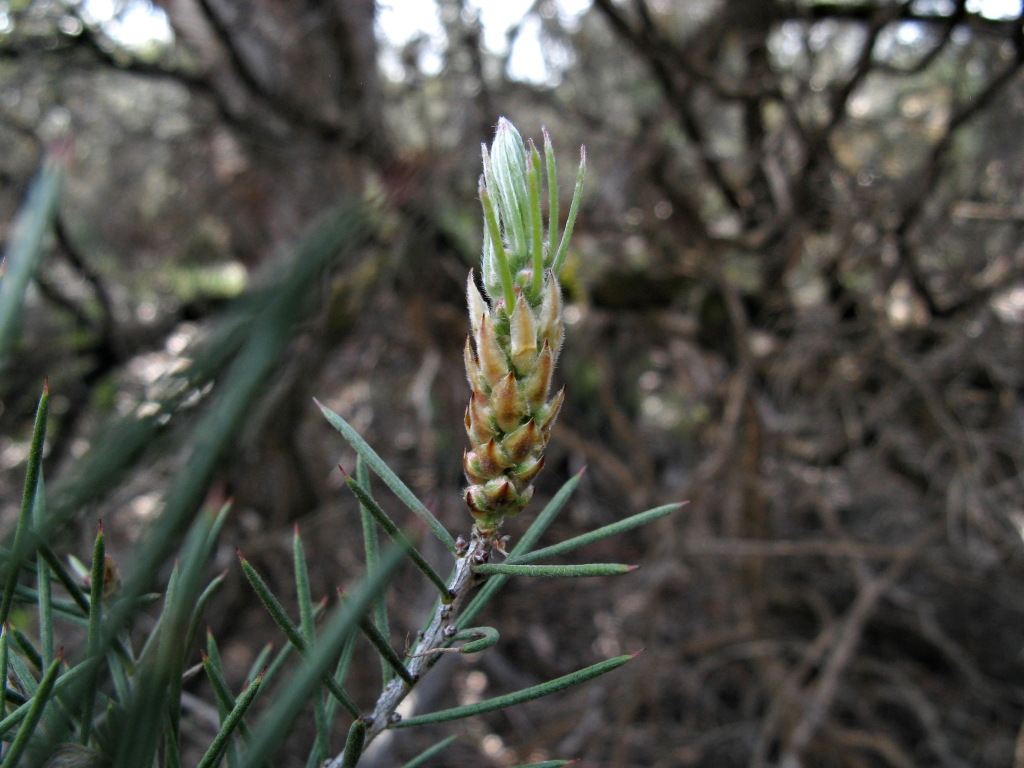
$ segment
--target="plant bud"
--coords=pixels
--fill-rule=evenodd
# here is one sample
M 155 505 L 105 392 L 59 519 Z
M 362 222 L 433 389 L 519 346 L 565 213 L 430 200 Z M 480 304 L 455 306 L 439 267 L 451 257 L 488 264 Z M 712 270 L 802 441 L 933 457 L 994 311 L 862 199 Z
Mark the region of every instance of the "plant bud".
M 481 320 L 479 332 L 475 338 L 477 355 L 481 370 L 488 385 L 492 387 L 509 372 L 506 357 L 495 331 L 493 318 L 488 314 L 484 314 Z
M 547 399 L 553 370 L 553 354 L 549 342 L 545 341 L 543 349 L 536 359 L 533 369 L 523 384 L 523 393 L 533 408 L 540 408 Z
M 524 374 L 529 371 L 537 356 L 537 324 L 532 312 L 528 307 L 522 292 L 518 292 L 515 307 L 511 317 L 511 357 L 512 363 L 517 373 Z
M 491 418 L 485 404 L 486 396 L 474 392 L 467 407 L 465 419 L 468 438 L 476 445 L 486 442 L 498 434 L 496 427 L 492 423 Z
M 506 452 L 510 465 L 518 464 L 525 460 L 536 447 L 542 444 L 541 433 L 534 420 L 530 420 L 506 437 L 503 441 L 502 446 Z
M 505 377 L 498 382 L 491 393 L 491 403 L 496 424 L 501 431 L 507 433 L 519 426 L 522 422 L 524 416 L 528 415 L 527 402 L 520 391 L 519 385 L 513 373 L 509 372 Z
M 540 329 L 540 338 L 551 345 L 554 358 L 557 359 L 564 335 L 561 294 L 557 278 L 549 272 L 549 277 L 546 283 L 544 295 L 539 317 Z
M 543 453 L 564 398 L 564 388 L 549 400 L 549 392 L 564 333 L 562 302 L 558 279 L 579 202 L 583 173 L 582 160 L 565 231 L 556 249 L 556 232 L 545 232 L 540 195 L 541 179 L 548 179 L 548 209 L 554 226 L 558 207 L 553 154 L 545 147 L 546 174 L 541 173 L 540 156 L 531 141 L 528 148 L 514 126 L 502 117 L 491 148 L 484 147 L 480 197 L 484 213 L 484 236 L 482 263 L 484 294 L 478 288 L 471 271 L 467 281 L 466 294 L 472 341 L 467 339 L 465 354 L 466 373 L 472 392 L 464 419 L 471 446 L 462 459 L 469 484 L 464 495 L 479 534 L 495 538 L 503 518 L 521 512 L 533 495 L 533 481 L 544 465 Z

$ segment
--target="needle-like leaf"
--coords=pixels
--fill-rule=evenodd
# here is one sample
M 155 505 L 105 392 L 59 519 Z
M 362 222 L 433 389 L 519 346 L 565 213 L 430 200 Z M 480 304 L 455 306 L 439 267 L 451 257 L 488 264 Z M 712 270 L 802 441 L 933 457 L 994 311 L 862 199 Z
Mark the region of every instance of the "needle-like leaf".
M 454 734 L 428 748 L 412 759 L 404 764 L 401 768 L 421 768 L 426 765 L 427 761 L 441 752 L 453 743 L 458 738 Z
M 316 646 L 288 683 L 275 697 L 275 706 L 269 710 L 254 729 L 253 743 L 240 762 L 241 768 L 257 768 L 270 759 L 275 749 L 281 746 L 286 731 L 322 680 L 347 640 L 358 630 L 358 618 L 366 612 L 373 601 L 385 587 L 404 555 L 396 546 L 382 555 L 378 568 L 369 574 L 345 603 L 338 606 L 322 627 Z
M 293 555 L 297 598 L 300 616 L 300 624 L 299 628 L 308 648 L 312 648 L 315 643 L 314 611 L 308 570 L 304 548 L 297 523 L 293 535 Z M 326 717 L 323 700 L 316 696 L 313 703 L 316 738 L 309 759 L 309 765 L 318 765 L 325 759 L 329 734 L 329 724 Z
M 362 508 L 368 511 L 395 542 L 439 590 L 443 602 L 450 603 L 452 598 L 450 594 L 446 583 L 422 556 L 416 548 L 402 532 L 375 500 L 369 494 L 363 486 L 354 479 L 346 476 L 346 484 L 359 501 Z
M 686 502 L 664 505 L 642 512 L 619 521 L 547 547 L 521 554 L 516 550 L 505 560 L 505 564 L 526 564 L 571 551 L 610 536 L 617 535 L 672 513 L 684 506 Z
M 62 658 L 59 654 L 47 669 L 37 689 L 30 702 L 26 705 L 27 711 L 21 726 L 0 766 L 0 768 L 12 768 L 17 765 L 33 734 L 54 689 L 59 673 Z
M 395 728 L 402 728 L 461 719 L 496 710 L 552 694 L 616 669 L 634 658 L 638 654 L 627 654 L 606 660 L 547 682 L 512 693 L 492 698 L 473 704 L 461 706 L 428 714 L 406 718 L 391 726 Z
M 380 552 L 380 548 L 375 517 L 367 507 L 360 502 L 360 517 L 363 536 L 367 572 L 376 567 Z M 390 636 L 387 606 L 385 596 L 381 595 L 379 599 L 375 601 L 372 612 L 373 620 L 376 627 L 384 636 Z M 372 499 L 372 492 L 369 473 L 365 460 L 359 455 L 356 462 L 355 480 Z M 392 676 L 389 667 L 382 668 L 383 683 L 386 687 Z
M 581 147 L 579 165 L 572 199 L 566 223 L 560 243 L 552 261 L 552 268 L 556 276 L 560 273 L 564 264 L 578 211 L 581 199 L 586 165 L 586 153 L 585 148 Z
M 0 365 L 6 364 L 6 354 L 15 342 L 16 328 L 27 288 L 45 252 L 42 246 L 43 237 L 50 225 L 56 211 L 62 185 L 63 167 L 63 158 L 50 156 L 44 163 L 38 176 L 32 183 L 25 203 L 9 236 L 7 247 L 0 262 Z
M 238 698 L 235 705 L 225 719 L 212 743 L 196 768 L 211 768 L 218 763 L 231 735 L 240 724 L 246 712 L 253 702 L 260 689 L 263 679 L 262 674 L 252 681 Z
M 71 686 L 80 684 L 85 673 L 87 665 L 82 663 L 69 670 L 59 677 L 54 686 L 54 691 L 64 690 Z M 33 702 L 29 701 L 14 710 L 0 721 L 0 736 L 4 735 L 12 728 L 20 723 L 26 718 Z M 9 660 L 12 666 L 17 656 L 11 653 Z M 38 690 L 38 686 L 33 686 L 33 694 Z
M 101 521 L 95 538 L 90 579 L 90 607 L 87 637 L 87 649 L 86 658 L 92 669 L 87 680 L 81 715 L 81 733 L 80 742 L 82 746 L 88 746 L 91 735 L 93 711 L 95 704 L 100 667 L 101 625 L 103 614 L 103 595 L 105 564 L 105 538 Z
M 562 565 L 521 565 L 502 563 L 473 566 L 474 573 L 484 575 L 499 574 L 511 576 L 576 578 L 583 577 L 619 575 L 636 570 L 639 566 L 613 563 L 601 563 Z
M 365 721 L 360 718 L 352 723 L 347 736 L 343 759 L 341 764 L 341 768 L 356 768 L 364 746 L 367 728 Z
M 261 601 L 267 609 L 274 621 L 283 632 L 291 644 L 295 646 L 303 655 L 308 655 L 310 649 L 301 632 L 288 615 L 283 606 L 259 574 L 239 552 L 243 572 Z M 330 676 L 325 676 L 323 682 L 328 689 L 349 712 L 354 717 L 358 717 L 360 712 L 357 706 L 343 689 Z
M 390 668 L 410 686 L 415 685 L 416 681 L 408 672 L 402 659 L 390 644 L 387 638 L 383 636 L 369 618 L 362 616 L 359 621 L 360 629 L 378 652 L 383 662 Z
M 380 477 L 403 503 L 426 524 L 434 534 L 451 552 L 455 553 L 455 543 L 453 538 L 438 520 L 358 433 L 355 429 L 340 416 L 314 398 L 314 402 L 321 410 L 328 421 L 346 440 L 352 447 L 366 462 L 372 471 Z
M 33 534 L 32 515 L 40 475 L 49 399 L 49 387 L 47 381 L 44 385 L 37 407 L 28 457 L 21 507 L 10 554 L 0 572 L 5 575 L 3 596 L 0 600 L 0 624 L 5 624 L 8 619 L 19 574 L 24 562 L 31 556 L 31 551 L 35 538 Z

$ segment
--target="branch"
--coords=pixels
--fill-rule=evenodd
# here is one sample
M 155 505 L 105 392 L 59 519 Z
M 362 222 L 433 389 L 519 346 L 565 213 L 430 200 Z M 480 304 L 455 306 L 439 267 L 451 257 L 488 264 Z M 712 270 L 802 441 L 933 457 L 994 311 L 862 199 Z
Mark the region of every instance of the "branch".
M 691 94 L 695 79 L 690 68 L 676 51 L 675 46 L 664 38 L 656 28 L 642 0 L 637 0 L 641 18 L 641 28 L 635 28 L 611 0 L 594 0 L 595 7 L 603 13 L 614 31 L 634 48 L 641 59 L 645 61 L 662 91 L 666 102 L 676 114 L 680 128 L 693 144 L 700 166 L 722 195 L 726 204 L 731 210 L 738 212 L 744 209 L 737 192 L 728 181 L 721 166 L 707 151 L 708 139 L 691 102 Z
M 978 92 L 961 103 L 951 117 L 945 133 L 935 144 L 922 166 L 920 182 L 917 186 L 919 190 L 904 210 L 902 218 L 894 233 L 900 260 L 906 269 L 912 284 L 926 304 L 932 317 L 945 317 L 957 311 L 960 306 L 940 307 L 914 257 L 914 251 L 909 242 L 911 230 L 917 225 L 946 167 L 949 152 L 958 131 L 991 104 L 1004 88 L 1015 79 L 1024 67 L 1024 28 L 1021 24 L 1024 14 L 1023 9 L 1013 30 L 1014 58 Z

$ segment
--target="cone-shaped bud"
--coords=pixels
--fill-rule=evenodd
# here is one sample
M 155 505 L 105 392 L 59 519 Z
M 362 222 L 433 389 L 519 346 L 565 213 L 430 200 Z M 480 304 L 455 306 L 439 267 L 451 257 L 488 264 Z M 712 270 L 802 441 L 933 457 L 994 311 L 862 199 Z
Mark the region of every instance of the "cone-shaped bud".
M 465 362 L 472 393 L 464 418 L 471 446 L 462 460 L 468 482 L 465 497 L 479 534 L 495 537 L 503 517 L 521 512 L 533 495 L 533 481 L 544 465 L 543 453 L 564 398 L 564 390 L 550 398 L 551 382 L 564 335 L 561 292 L 557 277 L 568 247 L 568 235 L 578 207 L 582 180 L 582 164 L 564 234 L 556 248 L 557 232 L 545 230 L 542 214 L 541 188 L 546 180 L 550 228 L 557 226 L 557 187 L 553 150 L 545 144 L 546 174 L 541 173 L 540 156 L 531 143 L 527 145 L 509 122 L 502 117 L 491 149 L 482 148 L 484 171 L 479 192 L 484 215 L 484 241 L 482 259 L 483 293 L 478 288 L 472 272 L 465 287 L 473 341 L 466 341 Z
M 510 238 L 511 251 L 514 258 L 520 254 L 525 254 L 529 224 L 526 216 L 528 193 L 526 155 L 526 147 L 520 134 L 511 122 L 500 117 L 490 154 L 491 166 L 490 177 L 485 176 L 488 189 L 495 188 L 495 200 L 506 235 Z M 517 271 L 520 265 L 514 263 L 512 271 Z
M 475 337 L 477 357 L 484 377 L 488 385 L 492 387 L 510 372 L 505 355 L 500 344 L 495 328 L 493 319 L 490 314 L 484 314 L 481 319 L 479 331 Z
M 489 503 L 482 483 L 470 485 L 467 489 L 465 495 L 465 500 L 473 516 L 476 520 L 477 526 L 484 534 L 494 533 L 504 516 L 503 510 L 494 510 Z
M 510 460 L 500 445 L 492 438 L 482 448 L 479 452 L 481 466 L 489 477 L 494 477 L 500 474 L 504 470 L 512 466 L 515 462 Z
M 482 485 L 492 478 L 483 473 L 476 452 L 464 452 L 463 461 L 463 467 L 466 479 L 475 486 Z
M 539 426 L 546 439 L 563 403 L 565 394 L 564 385 L 552 400 L 541 411 L 539 415 Z
M 549 342 L 545 341 L 542 349 L 536 360 L 533 368 L 522 385 L 523 393 L 533 409 L 539 409 L 546 401 L 550 386 L 554 364 L 554 357 Z
M 530 420 L 510 434 L 506 436 L 502 442 L 502 446 L 511 464 L 518 464 L 522 462 L 542 444 L 541 433 L 534 420 Z
M 466 410 L 465 420 L 468 437 L 475 446 L 486 442 L 498 434 L 497 428 L 493 425 L 490 414 L 486 407 L 486 396 L 475 392 L 471 396 L 470 402 Z
M 471 388 L 474 392 L 490 390 L 486 380 L 483 375 L 476 357 L 471 345 L 470 337 L 467 336 L 464 352 L 464 357 L 467 380 Z
M 554 357 L 556 360 L 560 351 L 564 333 L 561 293 L 559 283 L 552 272 L 548 269 L 548 273 L 539 317 L 540 331 L 540 339 L 547 342 L 551 345 Z
M 509 508 L 511 507 L 518 501 L 519 497 L 512 482 L 508 478 L 503 477 L 490 481 L 484 485 L 484 489 L 487 496 L 487 501 L 490 508 L 495 510 Z
M 491 405 L 495 422 L 499 429 L 507 434 L 521 424 L 524 417 L 528 415 L 527 402 L 520 391 L 514 373 L 510 372 L 495 385 L 490 396 Z
M 524 463 L 514 468 L 512 475 L 523 484 L 531 483 L 544 466 L 545 459 L 544 455 Z
M 511 360 L 516 372 L 522 375 L 529 371 L 537 356 L 537 323 L 533 313 L 527 304 L 522 292 L 518 292 L 516 302 L 511 318 L 510 329 Z

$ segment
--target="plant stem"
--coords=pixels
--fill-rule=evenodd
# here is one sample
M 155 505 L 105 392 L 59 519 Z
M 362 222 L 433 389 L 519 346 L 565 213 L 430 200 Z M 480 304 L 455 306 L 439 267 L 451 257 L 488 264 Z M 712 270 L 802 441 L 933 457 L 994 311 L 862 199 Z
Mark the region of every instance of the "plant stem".
M 479 535 L 474 527 L 470 543 L 464 554 L 457 559 L 454 573 L 449 582 L 449 593 L 453 595 L 452 603 L 448 605 L 438 602 L 427 628 L 422 632 L 406 666 L 411 679 L 420 680 L 443 654 L 430 652 L 448 645 L 454 635 L 449 636 L 444 633 L 448 627 L 453 627 L 459 610 L 465 599 L 477 582 L 478 577 L 473 573 L 474 558 L 483 559 L 489 551 L 492 541 Z M 366 737 L 366 745 L 390 725 L 392 716 L 411 689 L 401 678 L 394 678 L 383 690 L 374 708 L 371 718 L 365 718 L 368 725 Z M 325 764 L 323 768 L 341 768 L 344 755 L 339 755 Z

